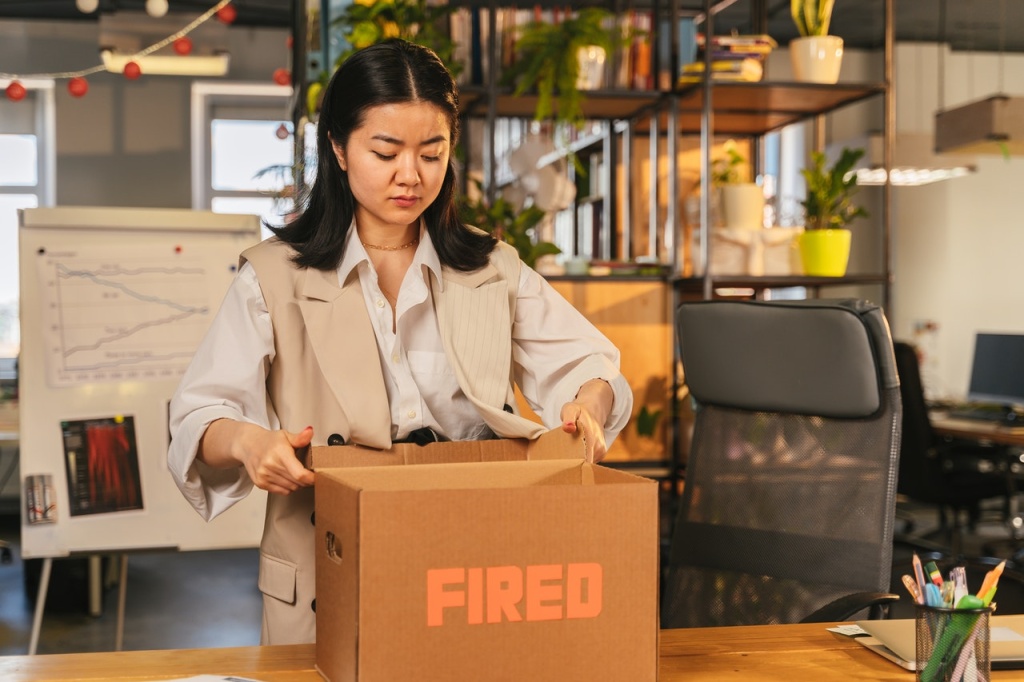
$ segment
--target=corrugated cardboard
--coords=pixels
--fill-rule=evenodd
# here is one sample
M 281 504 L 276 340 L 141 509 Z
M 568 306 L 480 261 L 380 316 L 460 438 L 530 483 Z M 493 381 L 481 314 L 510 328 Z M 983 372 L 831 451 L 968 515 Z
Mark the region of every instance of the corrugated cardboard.
M 658 571 L 657 486 L 656 482 L 582 461 L 579 441 L 555 430 L 534 442 L 509 440 L 406 446 L 384 453 L 355 447 L 313 448 L 316 482 L 317 668 L 330 682 L 467 681 L 490 680 L 567 682 L 572 680 L 640 682 L 657 679 L 657 579 Z M 418 463 L 414 466 L 380 466 L 374 457 L 388 464 Z

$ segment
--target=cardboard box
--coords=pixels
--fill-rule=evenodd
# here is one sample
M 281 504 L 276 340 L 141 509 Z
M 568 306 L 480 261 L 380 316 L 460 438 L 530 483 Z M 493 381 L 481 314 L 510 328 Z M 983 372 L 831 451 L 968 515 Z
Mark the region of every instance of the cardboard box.
M 383 453 L 356 447 L 314 448 L 311 457 L 316 471 L 317 669 L 331 682 L 524 680 L 562 682 L 574 680 L 640 682 L 658 678 L 658 503 L 657 482 L 582 461 L 580 443 L 555 430 L 533 442 L 508 440 L 405 446 Z M 384 466 L 366 466 L 377 458 Z

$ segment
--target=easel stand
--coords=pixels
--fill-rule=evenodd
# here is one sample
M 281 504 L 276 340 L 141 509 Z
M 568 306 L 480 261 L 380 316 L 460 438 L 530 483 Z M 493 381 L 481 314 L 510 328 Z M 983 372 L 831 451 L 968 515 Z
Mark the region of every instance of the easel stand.
M 52 557 L 47 557 L 43 561 L 34 614 L 28 653 L 34 656 L 37 652 L 42 622 L 52 569 Z M 127 587 L 127 572 L 128 556 L 126 552 L 119 555 L 118 600 L 114 651 L 121 651 L 123 647 L 123 640 Z M 102 591 L 99 556 L 89 556 L 90 588 L 90 610 L 94 616 L 101 612 Z

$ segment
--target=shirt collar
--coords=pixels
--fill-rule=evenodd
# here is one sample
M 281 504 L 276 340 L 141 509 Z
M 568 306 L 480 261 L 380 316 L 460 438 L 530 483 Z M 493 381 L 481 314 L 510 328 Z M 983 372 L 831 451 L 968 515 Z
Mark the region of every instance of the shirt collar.
M 357 237 L 356 222 L 354 217 L 348 229 L 345 251 L 338 269 L 338 277 L 339 285 L 343 285 L 358 265 L 365 262 L 369 265 L 369 257 L 365 248 Z M 426 228 L 424 218 L 420 218 L 420 242 L 417 247 L 412 266 L 417 267 L 424 266 L 434 273 L 436 280 L 443 285 L 441 263 Z

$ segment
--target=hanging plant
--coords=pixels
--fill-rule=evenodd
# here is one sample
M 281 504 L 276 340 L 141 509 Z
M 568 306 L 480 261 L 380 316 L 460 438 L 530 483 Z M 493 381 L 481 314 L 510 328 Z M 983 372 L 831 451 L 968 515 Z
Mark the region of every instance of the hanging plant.
M 427 47 L 435 52 L 448 68 L 453 77 L 457 77 L 464 67 L 454 59 L 455 44 L 444 29 L 447 25 L 447 19 L 458 7 L 447 4 L 430 4 L 425 0 L 375 0 L 364 4 L 357 1 L 347 5 L 339 16 L 330 23 L 338 29 L 349 47 L 339 55 L 334 64 L 335 69 L 357 50 L 376 44 L 390 38 L 399 38 Z
M 614 16 L 608 11 L 594 6 L 580 10 L 571 17 L 557 23 L 534 21 L 522 26 L 515 44 L 516 62 L 503 73 L 502 80 L 506 85 L 515 85 L 516 96 L 535 90 L 538 98 L 534 119 L 541 121 L 548 119 L 570 123 L 580 129 L 584 122 L 583 104 L 586 98 L 577 83 L 579 75 L 579 49 L 589 46 L 602 47 L 608 55 L 617 47 L 626 43 L 628 39 L 614 36 L 614 31 L 605 27 Z

